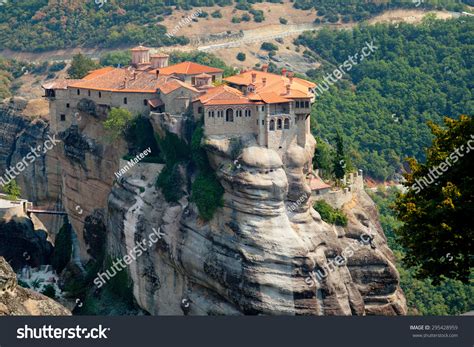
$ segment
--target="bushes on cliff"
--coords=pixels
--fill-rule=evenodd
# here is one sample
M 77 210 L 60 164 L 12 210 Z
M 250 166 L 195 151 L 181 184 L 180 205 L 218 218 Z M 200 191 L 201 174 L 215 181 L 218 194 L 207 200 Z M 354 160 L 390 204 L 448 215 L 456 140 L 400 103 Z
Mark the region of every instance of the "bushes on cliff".
M 185 142 L 183 141 L 174 133 L 166 132 L 166 135 L 158 140 L 159 147 L 166 163 L 166 165 L 157 178 L 156 185 L 157 187 L 161 188 L 166 200 L 169 202 L 177 202 L 182 196 L 183 198 L 185 192 L 181 188 L 184 183 L 181 170 L 181 163 L 184 163 L 189 160 L 189 149 Z
M 132 119 L 132 114 L 128 110 L 121 108 L 112 108 L 108 115 L 107 119 L 103 123 L 104 127 L 109 133 L 113 141 L 121 135 L 123 134 L 127 127 L 130 123 Z
M 201 144 L 202 139 L 204 132 L 201 124 L 198 125 L 192 136 L 191 145 L 192 160 L 199 170 L 199 173 L 192 185 L 192 194 L 191 199 L 197 206 L 200 217 L 207 221 L 211 219 L 218 207 L 223 206 L 223 200 L 222 198 L 224 190 L 209 163 L 206 151 L 204 149 Z
M 143 162 L 147 162 L 162 163 L 164 159 L 160 157 L 160 152 L 153 128 L 148 118 L 142 116 L 138 116 L 133 119 L 125 131 L 125 138 L 128 144 L 129 150 L 128 156 L 133 157 L 147 149 L 150 148 L 151 152 L 148 156 L 143 159 Z
M 320 200 L 315 202 L 313 206 L 315 210 L 319 213 L 323 221 L 328 223 L 337 225 L 342 226 L 347 226 L 348 221 L 346 216 L 341 210 L 333 208 L 333 207 L 323 200 Z
M 15 180 L 10 180 L 8 183 L 3 186 L 2 187 L 3 193 L 4 191 L 7 195 L 8 199 L 13 200 L 17 200 L 21 195 L 21 190 L 19 186 Z
M 197 205 L 200 217 L 207 221 L 211 219 L 218 207 L 223 207 L 223 200 L 222 198 L 224 191 L 214 172 L 201 172 L 192 184 L 192 195 L 191 200 Z
M 55 245 L 53 253 L 51 259 L 51 264 L 55 270 L 59 273 L 66 267 L 70 260 L 72 253 L 72 247 L 71 228 L 70 223 L 66 222 L 61 228 L 55 239 Z

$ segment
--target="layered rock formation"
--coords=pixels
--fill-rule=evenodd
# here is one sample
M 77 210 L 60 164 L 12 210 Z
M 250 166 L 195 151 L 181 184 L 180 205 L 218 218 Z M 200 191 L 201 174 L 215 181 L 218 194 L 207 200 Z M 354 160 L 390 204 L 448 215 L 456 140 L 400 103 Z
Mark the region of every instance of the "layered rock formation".
M 25 288 L 20 287 L 17 282 L 16 276 L 13 270 L 3 257 L 0 257 L 0 315 L 71 315 L 71 312 L 67 309 L 53 300 L 46 296 Z
M 205 140 L 205 146 L 212 164 L 225 190 L 224 206 L 208 224 L 198 217 L 197 210 L 186 195 L 178 204 L 168 204 L 153 184 L 157 174 L 146 163 L 132 176 L 126 177 L 114 187 L 109 198 L 108 222 L 109 248 L 117 255 L 129 254 L 137 242 L 144 240 L 158 227 L 165 236 L 144 251 L 129 268 L 134 284 L 134 294 L 140 306 L 152 314 L 291 314 L 325 315 L 403 314 L 407 311 L 404 298 L 398 285 L 398 275 L 393 264 L 393 256 L 388 248 L 368 197 L 361 195 L 360 205 L 348 207 L 350 225 L 346 228 L 336 228 L 323 222 L 318 213 L 311 208 L 310 190 L 305 178 L 310 167 L 315 144 L 314 139 L 309 139 L 305 149 L 292 145 L 285 154 L 257 146 L 252 138 L 242 140 L 242 151 L 236 162 L 232 139 L 214 138 Z M 343 252 L 344 248 L 365 234 L 370 235 L 369 242 L 363 243 L 346 262 L 335 267 L 321 280 L 311 280 L 313 271 L 323 268 Z
M 119 169 L 120 157 L 127 151 L 124 142 L 105 141 L 101 121 L 81 113 L 78 123 L 59 135 L 63 143 L 47 154 L 43 169 L 32 167 L 25 177 L 38 177 L 30 183 L 19 181 L 22 187 L 32 184 L 31 190 L 53 202 L 55 194 L 62 192 L 62 203 L 78 236 L 81 257 L 84 261 L 99 254 L 105 238 L 107 252 L 118 257 L 128 254 L 144 239 L 146 246 L 128 268 L 133 284 L 135 297 L 140 307 L 152 314 L 185 314 L 202 315 L 237 314 L 300 314 L 323 315 L 405 314 L 406 307 L 391 253 L 386 244 L 374 204 L 363 191 L 357 192 L 352 200 L 343 207 L 349 218 L 349 225 L 344 228 L 326 224 L 313 208 L 306 176 L 310 169 L 315 143 L 313 138 L 308 138 L 305 149 L 295 145 L 280 153 L 257 146 L 253 138 L 241 139 L 240 154 L 236 157 L 235 141 L 229 138 L 207 138 L 204 144 L 211 163 L 225 191 L 224 205 L 208 224 L 199 218 L 196 206 L 190 200 L 189 189 L 194 173 L 189 167 L 181 166 L 184 185 L 176 188 L 188 193 L 176 204 L 168 204 L 154 182 L 163 165 L 139 163 L 116 182 L 114 173 Z M 33 124 L 3 116 L 11 129 L 0 133 L 6 144 L 0 150 L 0 165 L 12 162 L 14 156 L 24 154 L 16 148 L 24 148 L 28 141 L 41 141 L 43 135 L 33 138 Z M 161 115 L 151 120 L 155 130 L 175 131 L 174 127 L 162 124 Z M 354 241 L 359 246 L 341 262 L 336 260 Z M 158 229 L 164 236 L 152 243 L 148 236 Z M 329 269 L 320 280 L 314 277 L 324 269 Z M 360 242 L 363 235 L 369 235 L 369 242 Z

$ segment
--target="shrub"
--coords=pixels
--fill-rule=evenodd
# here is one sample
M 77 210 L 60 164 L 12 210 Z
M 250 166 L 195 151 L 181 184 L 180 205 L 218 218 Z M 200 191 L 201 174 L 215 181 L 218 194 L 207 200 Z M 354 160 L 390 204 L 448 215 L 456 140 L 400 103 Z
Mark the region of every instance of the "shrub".
M 49 71 L 52 72 L 57 72 L 63 70 L 65 68 L 66 64 L 65 62 L 55 62 L 57 63 L 53 63 L 49 68 Z
M 181 174 L 179 164 L 175 163 L 176 164 L 167 164 L 160 173 L 156 181 L 156 186 L 160 188 L 167 202 L 176 202 L 184 196 L 184 192 L 180 189 L 184 182 Z
M 106 66 L 126 66 L 130 64 L 131 60 L 131 53 L 128 49 L 124 51 L 114 51 L 103 54 L 100 58 L 100 64 Z
M 122 135 L 132 119 L 132 115 L 128 110 L 121 108 L 112 108 L 108 115 L 107 119 L 103 123 L 105 129 L 108 130 L 111 135 L 112 139 L 117 139 L 121 135 Z
M 236 57 L 237 59 L 237 60 L 241 61 L 245 61 L 246 60 L 246 56 L 245 53 L 239 52 Z
M 243 14 L 241 18 L 242 21 L 249 22 L 251 19 L 250 15 L 246 14 Z
M 233 22 L 231 23 L 240 23 L 241 21 L 241 19 L 235 16 L 233 16 L 231 21 Z
M 347 226 L 347 217 L 341 210 L 333 208 L 333 207 L 323 200 L 318 200 L 320 201 L 316 201 L 313 207 L 320 215 L 323 221 L 328 223 L 337 225 L 342 226 Z
M 280 17 L 279 20 L 281 24 L 286 25 L 288 23 L 287 19 L 286 19 L 282 17 Z
M 222 12 L 221 14 L 220 10 L 217 10 L 213 12 L 212 11 L 211 16 L 214 18 L 222 18 Z
M 145 162 L 150 162 L 150 159 L 153 158 L 152 162 L 162 162 L 159 157 L 160 157 L 160 153 L 158 143 L 155 136 L 152 126 L 148 118 L 142 116 L 138 116 L 131 121 L 128 127 L 125 132 L 125 138 L 127 141 L 129 148 L 129 156 L 134 156 L 142 152 L 148 148 L 152 151 L 142 160 Z
M 61 228 L 55 239 L 55 245 L 51 259 L 51 264 L 55 270 L 59 273 L 66 267 L 70 260 L 72 252 L 71 228 L 69 223 L 65 221 L 65 224 Z
M 8 196 L 8 199 L 11 200 L 17 200 L 21 195 L 21 190 L 16 181 L 15 180 L 11 180 L 1 188 Z
M 211 219 L 218 207 L 223 207 L 223 200 L 222 198 L 224 191 L 216 176 L 212 171 L 207 173 L 200 173 L 192 185 L 192 195 L 191 199 L 197 206 L 200 217 L 207 221 Z
M 278 50 L 278 46 L 272 43 L 268 42 L 263 42 L 260 48 L 263 50 L 269 51 L 274 51 Z

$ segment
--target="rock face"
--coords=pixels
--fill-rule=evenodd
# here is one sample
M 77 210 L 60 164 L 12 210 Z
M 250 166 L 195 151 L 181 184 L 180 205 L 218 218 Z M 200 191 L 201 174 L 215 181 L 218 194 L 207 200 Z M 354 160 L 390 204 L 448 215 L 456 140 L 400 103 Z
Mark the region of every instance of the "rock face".
M 16 276 L 13 270 L 3 257 L 0 257 L 0 315 L 71 315 L 70 311 L 64 307 L 48 297 L 28 289 L 18 286 Z
M 3 125 L 0 129 L 0 172 L 2 176 L 7 168 L 13 167 L 30 153 L 32 149 L 43 144 L 48 139 L 49 131 L 49 124 L 41 118 L 31 119 L 21 114 L 21 105 L 13 107 L 12 104 L 7 104 L 0 108 L 0 123 Z M 25 168 L 15 179 L 20 186 L 22 191 L 22 197 L 32 202 L 36 205 L 44 206 L 46 205 L 53 206 L 57 204 L 61 189 L 60 180 L 60 164 L 54 150 L 43 152 L 39 151 L 33 162 L 27 161 L 28 165 Z M 60 217 L 40 215 L 41 220 L 48 230 L 57 231 L 63 222 Z
M 139 163 L 117 181 L 114 174 L 119 168 L 120 157 L 126 152 L 125 142 L 104 142 L 104 130 L 100 121 L 82 111 L 77 123 L 60 135 L 63 142 L 46 154 L 44 167 L 32 167 L 24 176 L 31 181 L 32 190 L 51 202 L 62 193 L 62 203 L 77 234 L 81 258 L 85 260 L 98 255 L 105 238 L 107 252 L 117 257 L 132 254 L 136 259 L 127 267 L 133 282 L 134 295 L 141 308 L 154 315 L 237 315 L 241 314 L 330 315 L 406 314 L 406 306 L 391 252 L 388 248 L 372 200 L 361 190 L 343 208 L 350 219 L 348 226 L 344 228 L 326 224 L 312 207 L 311 192 L 305 178 L 310 169 L 315 145 L 314 139 L 309 137 L 305 147 L 291 146 L 283 153 L 258 147 L 253 138 L 240 139 L 241 148 L 236 152 L 235 140 L 223 137 L 205 138 L 205 147 L 212 166 L 225 190 L 224 204 L 209 223 L 199 219 L 196 206 L 190 201 L 189 188 L 194 174 L 189 167 L 182 166 L 183 186 L 175 188 L 188 192 L 177 204 L 167 203 L 160 190 L 155 188 L 156 177 L 164 165 Z M 43 141 L 47 124 L 41 133 L 30 123 L 0 114 L 10 131 L 0 130 L 0 169 L 12 162 L 12 157 L 22 155 L 29 141 Z M 174 131 L 173 126 L 162 126 L 162 116 L 158 115 L 151 121 L 154 127 Z M 157 231 L 163 236 L 152 240 L 151 235 Z M 19 181 L 22 188 L 31 183 Z M 138 251 L 136 244 L 145 241 Z
M 5 210 L 0 211 L 0 254 L 7 259 L 12 266 L 17 270 L 21 269 L 24 265 L 29 265 L 36 268 L 40 265 L 49 263 L 53 247 L 49 240 L 44 227 L 35 226 L 33 222 L 28 216 L 24 214 L 23 209 L 21 207 Z
M 406 314 L 405 300 L 398 284 L 398 274 L 393 264 L 393 256 L 387 246 L 370 199 L 362 194 L 353 206 L 347 206 L 350 224 L 345 228 L 337 228 L 322 221 L 318 213 L 312 208 L 311 193 L 305 178 L 310 168 L 315 142 L 313 138 L 309 139 L 305 148 L 291 146 L 285 154 L 258 147 L 253 139 L 244 139 L 241 153 L 236 161 L 231 139 L 221 138 L 206 139 L 205 144 L 210 160 L 225 191 L 224 205 L 209 223 L 204 223 L 198 216 L 196 208 L 187 195 L 177 204 L 168 204 L 153 184 L 157 173 L 146 164 L 114 186 L 109 199 L 107 228 L 109 235 L 107 248 L 117 256 L 130 254 L 135 244 L 148 238 L 158 227 L 164 236 L 155 243 L 150 243 L 130 266 L 129 271 L 134 283 L 134 295 L 141 307 L 152 314 L 193 314 L 197 315 L 242 314 L 329 315 Z M 357 248 L 336 266 L 328 267 L 353 242 L 358 244 Z M 328 269 L 326 275 L 319 280 L 313 275 L 320 269 Z M 365 234 L 367 242 L 358 242 Z

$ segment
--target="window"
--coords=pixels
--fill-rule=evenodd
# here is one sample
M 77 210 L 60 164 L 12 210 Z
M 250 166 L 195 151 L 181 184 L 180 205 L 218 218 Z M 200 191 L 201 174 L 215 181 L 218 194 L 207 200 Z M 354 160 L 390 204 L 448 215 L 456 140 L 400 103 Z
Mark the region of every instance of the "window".
M 203 108 L 202 107 L 198 107 L 198 112 L 200 115 L 203 111 Z
M 66 105 L 66 108 L 70 108 L 70 104 L 68 102 Z
M 277 128 L 278 130 L 282 129 L 282 121 L 283 120 L 279 119 L 277 121 Z
M 126 104 L 128 103 L 127 97 L 124 97 L 123 99 L 123 103 Z
M 196 80 L 195 77 L 192 77 L 191 80 L 191 84 L 194 85 L 196 84 Z
M 212 75 L 212 82 L 215 82 L 216 78 L 216 76 L 214 75 Z
M 265 111 L 265 106 L 261 106 L 261 111 Z
M 60 120 L 63 121 L 65 121 L 66 117 L 66 115 L 65 114 L 61 114 L 60 116 Z
M 288 118 L 287 117 L 284 121 L 284 129 L 289 129 L 290 127 L 290 122 Z
M 251 110 L 245 110 L 245 117 L 251 117 Z
M 146 107 L 148 105 L 148 101 L 146 98 L 144 101 L 143 99 L 143 103 Z
M 305 108 L 309 108 L 309 101 L 305 101 Z
M 300 102 L 298 101 L 296 101 L 296 105 L 295 106 L 296 108 L 300 108 Z
M 77 95 L 80 95 L 80 89 L 77 89 Z
M 229 109 L 226 110 L 226 121 L 229 122 L 233 122 L 234 120 L 233 111 L 234 110 L 229 108 Z
M 275 124 L 274 120 L 270 120 L 270 124 L 269 129 L 271 131 L 275 130 Z
M 98 95 L 100 99 L 102 95 L 100 91 L 98 94 Z
M 90 98 L 91 94 L 91 91 L 89 89 L 88 91 L 88 95 Z
M 265 125 L 265 121 L 263 119 L 261 123 L 263 125 Z

